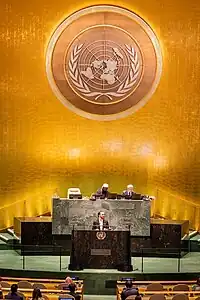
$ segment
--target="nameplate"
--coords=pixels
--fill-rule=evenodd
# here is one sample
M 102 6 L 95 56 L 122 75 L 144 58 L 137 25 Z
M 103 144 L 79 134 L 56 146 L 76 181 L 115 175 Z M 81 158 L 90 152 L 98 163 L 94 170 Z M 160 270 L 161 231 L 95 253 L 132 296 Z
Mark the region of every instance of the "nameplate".
M 107 256 L 111 255 L 111 249 L 91 249 L 91 255 L 103 255 Z

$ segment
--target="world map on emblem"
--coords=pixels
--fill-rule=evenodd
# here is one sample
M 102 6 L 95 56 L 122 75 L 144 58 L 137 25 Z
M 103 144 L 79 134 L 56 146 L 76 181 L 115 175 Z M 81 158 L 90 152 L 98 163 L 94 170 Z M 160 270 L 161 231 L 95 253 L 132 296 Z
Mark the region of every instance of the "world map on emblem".
M 46 65 L 48 78 L 53 91 L 66 107 L 78 114 L 87 118 L 106 121 L 113 120 L 127 116 L 136 111 L 146 103 L 153 94 L 158 84 L 161 75 L 162 65 L 162 58 L 159 44 L 155 35 L 149 26 L 140 18 L 136 15 L 122 8 L 111 6 L 100 6 L 102 5 L 84 9 L 75 13 L 65 20 L 57 29 L 51 39 L 48 47 Z
M 79 44 L 76 39 L 70 48 L 67 56 L 66 54 L 66 79 L 77 94 L 84 99 L 91 102 L 99 104 L 113 104 L 113 102 L 120 101 L 131 94 L 139 81 L 142 73 L 142 56 L 136 43 L 120 29 L 111 27 L 107 25 L 93 28 L 79 35 Z M 98 36 L 102 39 L 95 41 L 91 40 L 91 36 Z M 121 36 L 121 42 L 117 41 L 117 36 Z

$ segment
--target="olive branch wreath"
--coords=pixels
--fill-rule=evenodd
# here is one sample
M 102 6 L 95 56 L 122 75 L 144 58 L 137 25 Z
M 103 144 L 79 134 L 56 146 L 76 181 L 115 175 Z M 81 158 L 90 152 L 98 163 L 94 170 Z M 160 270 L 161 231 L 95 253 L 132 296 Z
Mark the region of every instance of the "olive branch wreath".
M 119 87 L 116 92 L 104 92 L 106 93 L 98 92 L 92 92 L 89 88 L 89 87 L 82 79 L 78 71 L 78 60 L 80 53 L 82 50 L 83 44 L 79 44 L 81 45 L 76 45 L 71 53 L 69 61 L 69 74 L 73 83 L 78 90 L 84 95 L 90 97 L 95 97 L 95 100 L 102 96 L 106 96 L 111 100 L 112 100 L 112 96 L 117 97 L 121 97 L 125 95 L 132 87 L 135 83 L 138 77 L 140 64 L 139 63 L 138 55 L 134 48 L 128 45 L 124 45 L 129 55 L 130 59 L 130 70 L 127 78 Z

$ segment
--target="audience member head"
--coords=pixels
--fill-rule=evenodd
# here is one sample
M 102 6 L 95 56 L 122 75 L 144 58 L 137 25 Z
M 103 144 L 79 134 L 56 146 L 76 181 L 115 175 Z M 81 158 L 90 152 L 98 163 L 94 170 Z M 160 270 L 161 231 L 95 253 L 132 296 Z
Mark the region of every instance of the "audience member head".
M 131 280 L 127 280 L 125 284 L 126 286 L 126 288 L 132 288 L 133 284 Z
M 76 285 L 73 283 L 72 282 L 69 286 L 69 288 L 70 292 L 74 293 L 76 289 Z
M 105 217 L 105 213 L 103 211 L 99 211 L 101 212 L 98 212 L 98 218 L 102 219 L 103 221 Z
M 128 192 L 133 192 L 134 187 L 132 186 L 134 185 L 131 184 L 127 185 L 127 188 Z
M 65 283 L 68 285 L 72 284 L 73 282 L 72 278 L 68 276 L 67 276 L 65 280 Z
M 12 284 L 11 287 L 11 292 L 12 294 L 17 293 L 18 287 L 18 285 L 16 284 Z
M 200 286 L 200 277 L 198 277 L 196 283 L 196 284 Z
M 35 288 L 32 293 L 32 299 L 35 299 L 42 298 L 42 296 L 41 292 L 39 288 Z
M 135 300 L 142 300 L 142 298 L 140 294 L 138 293 L 135 298 Z

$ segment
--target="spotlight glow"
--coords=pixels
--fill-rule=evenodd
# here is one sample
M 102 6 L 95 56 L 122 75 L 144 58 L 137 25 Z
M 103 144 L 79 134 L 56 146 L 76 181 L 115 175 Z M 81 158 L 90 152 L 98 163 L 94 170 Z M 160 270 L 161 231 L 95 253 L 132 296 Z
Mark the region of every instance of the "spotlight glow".
M 76 159 L 80 157 L 80 154 L 81 152 L 79 148 L 73 148 L 69 150 L 68 151 L 68 155 L 69 159 Z

